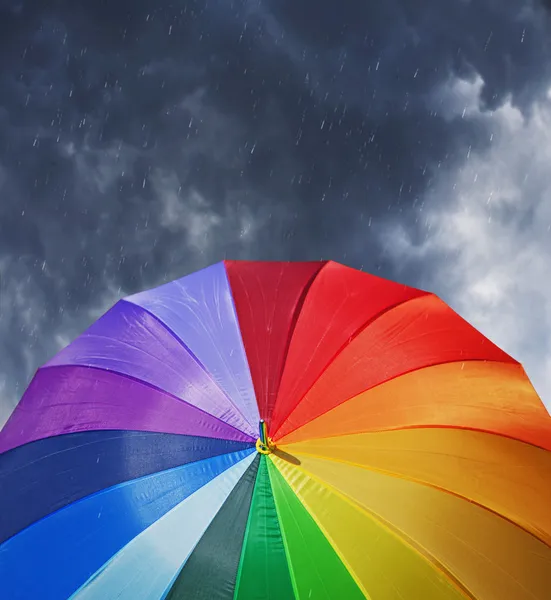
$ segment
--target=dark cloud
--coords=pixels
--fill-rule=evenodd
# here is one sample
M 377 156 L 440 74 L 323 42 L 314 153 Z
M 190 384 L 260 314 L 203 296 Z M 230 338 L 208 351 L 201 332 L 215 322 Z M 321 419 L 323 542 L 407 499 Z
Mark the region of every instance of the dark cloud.
M 483 77 L 483 110 L 498 107 L 508 96 L 524 111 L 545 89 L 551 63 L 548 23 L 541 5 L 529 1 L 371 2 L 345 0 L 337 3 L 316 0 L 147 2 L 134 0 L 33 2 L 0 0 L 0 268 L 2 284 L 0 359 L 5 380 L 4 395 L 13 401 L 33 370 L 69 337 L 79 332 L 118 295 L 156 284 L 229 255 L 237 257 L 310 259 L 328 257 L 392 276 L 397 266 L 381 251 L 375 231 L 391 215 L 414 226 L 436 171 L 462 161 L 469 148 L 481 149 L 489 145 L 489 125 L 479 115 L 469 118 L 447 113 L 439 96 L 455 77 Z M 415 283 L 413 271 L 403 276 Z

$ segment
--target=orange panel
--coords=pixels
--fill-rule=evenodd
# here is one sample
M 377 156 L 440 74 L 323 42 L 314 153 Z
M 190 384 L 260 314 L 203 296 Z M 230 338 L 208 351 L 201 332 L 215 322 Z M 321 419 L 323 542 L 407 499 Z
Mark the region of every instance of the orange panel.
M 363 393 L 278 440 L 278 445 L 316 438 L 363 432 L 426 426 L 449 426 L 485 430 L 515 438 L 551 450 L 551 418 L 542 403 L 520 365 L 499 363 L 466 362 L 445 364 L 416 371 L 388 382 Z

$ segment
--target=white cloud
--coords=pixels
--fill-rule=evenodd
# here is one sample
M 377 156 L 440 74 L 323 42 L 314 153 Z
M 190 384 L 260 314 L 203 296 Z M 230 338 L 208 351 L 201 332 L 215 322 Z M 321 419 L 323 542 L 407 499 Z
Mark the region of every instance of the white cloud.
M 456 171 L 439 172 L 435 177 L 436 184 L 426 198 L 421 219 L 425 219 L 426 237 L 419 245 L 401 224 L 394 224 L 384 234 L 389 253 L 401 261 L 437 263 L 436 271 L 429 276 L 426 284 L 445 299 L 461 314 L 506 351 L 522 362 L 547 407 L 551 409 L 551 99 L 534 104 L 529 114 L 524 115 L 508 101 L 495 112 L 483 112 L 479 98 L 483 82 L 478 76 L 473 82 L 458 81 L 450 82 L 446 116 L 450 118 L 474 118 L 492 131 L 490 148 L 479 152 L 469 151 L 462 166 Z
M 104 195 L 125 174 L 132 176 L 133 163 L 139 154 L 135 148 L 121 142 L 116 142 L 107 147 L 95 147 L 89 143 L 89 139 L 85 138 L 83 142 L 77 146 L 73 141 L 63 144 L 61 148 L 61 154 L 73 160 L 76 171 L 77 181 L 89 185 Z
M 431 95 L 428 99 L 428 103 L 430 107 L 447 120 L 454 120 L 458 115 L 462 118 L 469 117 L 474 115 L 479 116 L 479 101 L 484 82 L 480 75 L 476 75 L 472 80 L 468 80 L 459 78 L 452 78 L 445 82 L 436 91 L 431 91 Z
M 187 189 L 182 186 L 176 173 L 157 170 L 151 176 L 152 186 L 161 209 L 160 216 L 160 225 L 172 233 L 183 232 L 189 249 L 203 254 L 213 247 L 214 236 L 223 237 L 229 231 L 233 234 L 238 231 L 241 242 L 249 242 L 253 241 L 269 215 L 252 214 L 245 203 L 240 203 L 234 196 L 236 192 L 226 194 L 225 202 L 215 208 L 209 200 L 193 188 Z
M 153 174 L 151 179 L 153 187 L 161 206 L 160 222 L 162 226 L 172 232 L 182 231 L 186 233 L 188 244 L 199 251 L 204 251 L 209 245 L 209 238 L 216 228 L 220 226 L 222 220 L 220 215 L 216 213 L 206 199 L 197 190 L 190 190 L 183 192 L 177 176 L 173 171 L 169 173 L 158 171 Z

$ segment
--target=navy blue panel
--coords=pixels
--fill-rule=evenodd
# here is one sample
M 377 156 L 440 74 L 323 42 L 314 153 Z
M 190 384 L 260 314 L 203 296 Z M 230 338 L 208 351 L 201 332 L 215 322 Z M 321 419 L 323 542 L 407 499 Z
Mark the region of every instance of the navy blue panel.
M 43 439 L 14 449 L 0 455 L 0 543 L 44 516 L 90 494 L 119 483 L 185 464 L 219 455 L 251 448 L 250 443 L 191 436 L 148 432 L 122 431 L 88 431 Z
M 193 462 L 116 485 L 71 504 L 41 519 L 0 545 L 0 591 L 2 600 L 64 600 L 71 597 L 73 593 L 137 536 L 215 478 L 254 453 L 254 448 Z M 170 560 L 170 553 L 164 555 L 162 543 L 153 534 L 151 546 L 145 543 L 153 558 Z M 114 594 L 100 595 L 97 600 L 115 599 Z M 186 529 L 181 522 L 179 527 Z

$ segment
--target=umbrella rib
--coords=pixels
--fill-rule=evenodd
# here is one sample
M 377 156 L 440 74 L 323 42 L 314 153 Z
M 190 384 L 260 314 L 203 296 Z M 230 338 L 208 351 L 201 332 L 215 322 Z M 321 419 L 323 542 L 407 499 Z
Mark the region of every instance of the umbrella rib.
M 459 579 L 425 548 L 416 543 L 406 534 L 372 511 L 361 505 L 350 497 L 332 485 L 319 478 L 302 467 L 294 467 L 303 471 L 305 475 L 322 486 L 328 489 L 334 494 L 350 505 L 359 512 L 363 513 L 386 529 L 397 538 L 400 542 L 409 547 L 436 570 L 443 574 L 446 579 L 464 595 L 467 600 L 478 600 L 473 594 Z M 325 532 L 325 528 L 321 525 L 316 517 L 309 511 L 312 517 L 317 522 L 319 527 Z M 327 539 L 335 546 L 330 536 L 326 534 Z
M 353 574 L 353 569 L 347 563 L 342 555 L 330 541 L 329 537 L 325 536 L 336 555 L 348 572 L 350 576 L 367 600 L 372 600 L 370 596 L 361 583 Z M 282 525 L 281 529 L 283 542 L 288 557 L 289 567 L 292 576 L 293 586 L 295 590 L 296 597 L 299 597 L 296 581 L 296 577 L 293 570 L 284 527 Z M 316 567 L 314 561 L 312 561 L 319 579 L 326 593 L 328 599 L 329 595 L 324 579 L 319 571 Z M 297 494 L 297 498 L 313 520 L 323 534 L 324 531 L 312 514 L 304 504 Z M 272 459 L 271 463 L 275 469 L 279 472 L 277 466 Z M 305 543 L 306 548 L 309 547 L 301 531 L 301 536 Z M 269 468 L 268 472 L 273 486 L 272 475 Z M 283 496 L 283 500 L 289 507 L 287 499 Z M 279 517 L 278 504 L 276 500 L 276 508 Z M 298 524 L 295 518 L 295 524 Z
M 327 369 L 346 348 L 366 329 L 378 319 L 385 314 L 396 308 L 423 297 L 433 295 L 424 291 L 421 295 L 394 303 L 386 307 L 371 317 L 356 330 L 338 349 L 332 356 L 319 374 L 309 386 L 295 405 L 282 421 L 273 437 L 277 436 L 278 431 L 282 428 L 289 418 L 306 397 L 311 390 Z
M 338 438 L 358 435 L 377 434 L 388 432 L 401 431 L 408 431 L 422 429 L 449 429 L 469 431 L 487 434 L 497 436 L 530 446 L 539 450 L 546 451 L 551 450 L 551 445 L 547 447 L 500 432 L 481 428 L 467 426 L 446 424 L 428 424 L 418 424 L 376 429 L 350 431 L 350 432 L 321 435 L 307 439 L 309 441 Z M 301 440 L 298 442 L 280 443 L 281 448 L 298 443 L 302 443 L 307 440 Z
M 226 426 L 240 433 L 249 437 L 253 442 L 254 439 L 250 432 L 242 430 L 213 414 L 196 405 L 192 404 L 181 398 L 147 381 L 138 378 L 129 374 L 93 365 L 73 364 L 56 364 L 54 365 L 43 365 L 39 370 L 67 368 L 68 367 L 74 368 L 91 369 L 115 374 L 119 377 L 131 380 L 154 390 L 179 402 L 185 404 L 202 413 L 209 416 L 210 418 L 218 420 Z M 227 439 L 225 438 L 216 438 L 219 439 Z
M 471 363 L 478 363 L 478 362 L 495 364 L 510 365 L 511 363 L 499 360 L 490 360 L 482 358 L 470 358 L 470 359 L 447 361 L 443 361 L 410 369 L 386 379 L 372 386 L 365 389 L 351 397 L 347 398 L 338 404 L 323 411 L 310 421 L 301 424 L 286 432 L 282 438 L 278 438 L 276 431 L 272 437 L 275 441 L 281 440 L 299 430 L 305 426 L 337 409 L 344 404 L 357 398 L 361 395 L 376 389 L 397 379 L 423 370 L 450 364 Z M 287 422 L 289 418 L 298 406 L 298 404 L 289 415 L 285 422 Z M 305 398 L 305 394 L 301 403 Z M 279 429 L 283 426 L 284 422 Z
M 296 455 L 302 455 L 330 462 L 345 464 L 390 477 L 407 481 L 430 488 L 449 495 L 474 505 L 505 521 L 521 530 L 547 547 L 551 549 L 551 545 L 515 521 L 491 508 L 475 500 L 445 488 L 416 478 L 379 468 L 363 464 L 336 458 L 331 458 L 321 455 L 305 452 L 301 452 Z M 324 485 L 333 488 L 333 487 L 308 472 L 308 476 L 318 481 Z M 335 488 L 336 491 L 344 496 L 349 497 L 344 494 Z M 352 502 L 356 503 L 352 498 Z M 306 469 L 302 469 L 306 472 Z
M 193 360 L 209 378 L 213 384 L 228 401 L 235 410 L 252 428 L 256 424 L 251 423 L 247 417 L 237 406 L 229 395 L 220 386 L 217 381 L 215 381 L 211 374 L 191 349 L 187 346 L 183 340 L 178 337 L 174 331 L 157 316 L 148 309 L 123 299 L 120 302 L 124 302 L 142 310 L 153 318 L 163 329 L 169 333 L 173 338 L 190 356 Z
M 315 272 L 307 282 L 298 300 L 291 322 L 282 359 L 281 371 L 279 374 L 278 387 L 276 391 L 276 397 L 272 413 L 274 413 L 277 403 L 281 381 L 284 374 L 290 347 L 292 342 L 298 321 L 304 305 L 314 283 L 323 270 L 330 262 L 326 261 L 321 264 L 319 269 Z M 310 361 L 304 366 L 308 366 Z

